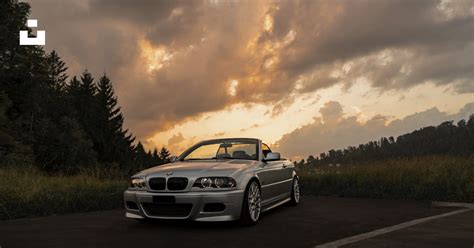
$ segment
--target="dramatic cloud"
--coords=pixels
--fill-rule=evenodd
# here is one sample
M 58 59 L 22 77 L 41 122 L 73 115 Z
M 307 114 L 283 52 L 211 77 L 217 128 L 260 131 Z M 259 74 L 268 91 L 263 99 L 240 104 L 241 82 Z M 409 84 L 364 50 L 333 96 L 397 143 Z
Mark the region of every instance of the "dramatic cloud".
M 435 107 L 422 112 L 417 113 L 407 116 L 401 119 L 390 120 L 388 116 L 378 115 L 374 116 L 365 122 L 358 120 L 358 116 L 344 116 L 343 107 L 337 102 L 331 101 L 324 104 L 320 111 L 321 116 L 314 117 L 313 122 L 284 135 L 280 140 L 276 142 L 276 148 L 286 155 L 295 158 L 305 158 L 309 155 L 318 155 L 331 149 L 335 149 L 344 148 L 348 146 L 354 146 L 384 137 L 397 136 L 425 126 L 437 125 L 444 121 L 466 119 L 474 113 L 474 102 L 466 104 L 457 114 L 450 114 L 441 112 Z
M 237 103 L 262 103 L 275 106 L 270 113 L 274 116 L 284 113 L 285 108 L 302 95 L 338 84 L 349 88 L 363 80 L 379 91 L 403 89 L 426 83 L 451 86 L 451 90 L 460 93 L 474 93 L 474 12 L 471 0 L 461 1 L 404 0 L 394 1 L 365 0 L 359 1 L 289 1 L 273 2 L 251 1 L 166 1 L 144 0 L 31 0 L 33 16 L 39 19 L 39 26 L 47 30 L 47 48 L 58 50 L 69 66 L 71 74 L 77 74 L 86 68 L 97 74 L 105 72 L 112 78 L 126 117 L 126 125 L 141 139 L 170 128 L 179 123 L 198 118 L 204 113 L 220 110 Z

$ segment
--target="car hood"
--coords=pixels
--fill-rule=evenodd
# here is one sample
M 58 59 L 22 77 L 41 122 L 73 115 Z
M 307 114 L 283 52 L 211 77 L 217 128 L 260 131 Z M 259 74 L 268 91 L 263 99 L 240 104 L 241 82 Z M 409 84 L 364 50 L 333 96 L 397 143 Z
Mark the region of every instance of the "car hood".
M 170 163 L 158 166 L 153 167 L 140 172 L 134 176 L 162 176 L 185 177 L 217 176 L 231 176 L 238 172 L 246 169 L 253 165 L 255 165 L 259 162 L 251 160 L 225 160 L 221 161 L 217 160 L 208 160 L 204 161 L 194 161 L 180 162 Z

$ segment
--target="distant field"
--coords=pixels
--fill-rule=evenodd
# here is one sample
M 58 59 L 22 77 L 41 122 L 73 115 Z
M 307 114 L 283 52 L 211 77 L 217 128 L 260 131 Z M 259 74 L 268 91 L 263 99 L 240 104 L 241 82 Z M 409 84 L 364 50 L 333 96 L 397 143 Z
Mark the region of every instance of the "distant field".
M 347 166 L 334 167 L 298 167 L 301 180 L 303 194 L 324 195 L 347 197 L 354 197 L 451 201 L 474 202 L 474 158 L 434 157 L 423 157 L 425 158 L 391 160 Z M 38 216 L 112 209 L 122 207 L 122 195 L 127 186 L 127 179 L 120 175 L 113 172 L 99 171 L 87 171 L 75 176 L 49 176 L 31 166 L 22 169 L 8 168 L 0 168 L 0 219 L 11 219 L 32 216 Z
M 48 176 L 33 168 L 29 167 L 22 169 L 0 168 L 0 219 L 10 219 L 31 216 L 41 216 L 77 212 L 111 209 L 117 208 L 122 206 L 122 195 L 127 186 L 127 181 L 124 179 L 109 180 L 103 179 L 91 172 L 75 176 Z
M 304 194 L 327 195 L 345 197 L 362 197 L 373 198 L 406 199 L 428 200 L 474 202 L 474 157 L 466 158 L 439 156 L 404 159 L 397 159 L 351 165 L 317 167 L 303 166 L 298 167 L 301 178 L 301 187 Z

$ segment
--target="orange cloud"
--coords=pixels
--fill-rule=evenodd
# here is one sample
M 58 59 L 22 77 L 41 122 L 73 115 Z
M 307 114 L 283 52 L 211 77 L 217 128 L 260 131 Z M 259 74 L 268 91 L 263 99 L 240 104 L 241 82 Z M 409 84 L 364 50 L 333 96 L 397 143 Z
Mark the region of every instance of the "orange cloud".
M 347 89 L 361 81 L 367 81 L 374 91 L 401 90 L 428 83 L 441 86 L 447 85 L 460 94 L 474 92 L 474 61 L 472 57 L 474 46 L 472 31 L 474 16 L 470 11 L 471 1 L 453 1 L 443 4 L 433 1 L 285 1 L 277 2 L 255 1 L 232 2 L 222 1 L 115 1 L 111 0 L 73 1 L 44 0 L 33 2 L 33 15 L 39 18 L 48 32 L 48 49 L 57 49 L 71 68 L 69 73 L 76 74 L 86 68 L 98 75 L 105 70 L 112 79 L 125 116 L 125 124 L 141 140 L 185 122 L 201 118 L 204 114 L 219 111 L 238 104 L 264 104 L 272 107 L 272 116 L 283 115 L 291 103 L 308 94 L 336 85 L 344 85 Z

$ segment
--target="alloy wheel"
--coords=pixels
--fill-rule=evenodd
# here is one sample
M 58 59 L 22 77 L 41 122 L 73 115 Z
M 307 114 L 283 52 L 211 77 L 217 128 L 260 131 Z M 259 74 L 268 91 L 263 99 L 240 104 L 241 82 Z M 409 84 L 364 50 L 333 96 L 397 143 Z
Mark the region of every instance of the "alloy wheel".
M 260 189 L 257 183 L 256 182 L 252 182 L 249 188 L 248 197 L 248 206 L 250 217 L 253 221 L 257 221 L 259 217 L 261 209 L 261 196 Z
M 298 179 L 295 178 L 293 184 L 293 193 L 295 202 L 298 203 L 299 201 L 300 195 L 299 186 Z

